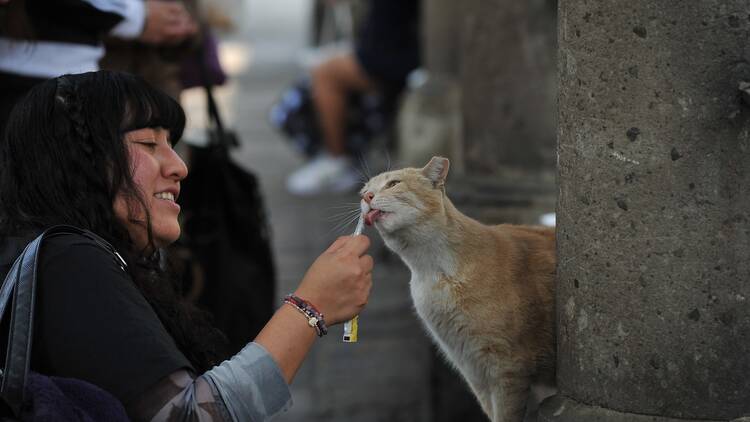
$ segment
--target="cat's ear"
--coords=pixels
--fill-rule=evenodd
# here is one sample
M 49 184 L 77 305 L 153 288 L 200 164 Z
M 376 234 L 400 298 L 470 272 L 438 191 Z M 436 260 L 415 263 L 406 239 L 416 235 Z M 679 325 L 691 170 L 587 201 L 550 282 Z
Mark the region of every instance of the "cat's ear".
M 448 172 L 450 164 L 449 160 L 447 158 L 434 156 L 429 162 L 420 172 L 432 182 L 435 187 L 444 185 Z

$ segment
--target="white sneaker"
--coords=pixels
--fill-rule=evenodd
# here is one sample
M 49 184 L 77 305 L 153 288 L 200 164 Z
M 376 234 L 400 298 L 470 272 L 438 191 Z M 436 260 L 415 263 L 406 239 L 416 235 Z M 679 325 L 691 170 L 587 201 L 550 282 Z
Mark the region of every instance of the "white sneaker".
M 556 213 L 546 213 L 541 216 L 538 222 L 542 225 L 550 227 L 555 227 L 556 225 Z
M 325 153 L 322 153 L 300 168 L 291 174 L 287 179 L 286 185 L 289 192 L 295 195 L 304 196 L 310 196 L 325 193 L 343 193 L 351 190 L 361 183 L 360 177 L 352 167 L 347 157 L 335 157 Z

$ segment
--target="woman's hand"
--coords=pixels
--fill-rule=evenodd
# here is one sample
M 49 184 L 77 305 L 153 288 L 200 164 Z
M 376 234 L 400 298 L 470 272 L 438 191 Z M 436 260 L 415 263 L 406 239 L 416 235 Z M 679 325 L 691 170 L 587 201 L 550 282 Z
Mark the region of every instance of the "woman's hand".
M 372 283 L 373 258 L 365 253 L 371 244 L 368 237 L 363 235 L 339 237 L 311 266 L 294 294 L 310 302 L 323 314 L 328 326 L 346 321 L 359 314 L 367 303 Z
M 146 10 L 146 15 L 143 32 L 140 37 L 141 42 L 158 45 L 176 45 L 183 41 L 187 38 L 197 33 L 198 28 L 197 24 L 190 15 L 182 2 L 169 0 L 146 0 L 145 4 Z
M 350 319 L 361 312 L 367 302 L 372 282 L 373 259 L 365 254 L 371 242 L 365 235 L 341 237 L 336 240 L 311 266 L 294 294 L 314 305 L 323 314 L 327 325 L 334 325 Z M 279 366 L 286 381 L 290 383 L 317 337 L 314 329 L 307 324 L 297 311 L 288 306 L 281 306 L 254 341 L 264 347 Z

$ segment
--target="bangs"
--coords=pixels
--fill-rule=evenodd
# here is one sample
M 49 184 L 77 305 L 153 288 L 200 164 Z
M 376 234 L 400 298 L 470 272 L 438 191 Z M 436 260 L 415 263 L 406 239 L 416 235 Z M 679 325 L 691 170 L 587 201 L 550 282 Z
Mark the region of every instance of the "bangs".
M 173 146 L 182 136 L 185 125 L 185 115 L 181 106 L 172 98 L 166 94 L 144 83 L 138 83 L 125 77 L 122 92 L 125 109 L 120 127 L 121 133 L 146 128 L 155 128 L 159 127 L 169 131 L 169 141 Z

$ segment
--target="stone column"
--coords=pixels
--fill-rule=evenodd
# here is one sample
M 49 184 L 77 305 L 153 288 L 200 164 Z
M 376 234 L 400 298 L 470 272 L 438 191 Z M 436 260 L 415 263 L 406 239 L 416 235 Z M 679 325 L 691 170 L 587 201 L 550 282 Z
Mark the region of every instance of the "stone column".
M 467 174 L 503 179 L 506 184 L 547 176 L 547 183 L 553 184 L 555 156 L 556 98 L 556 31 L 556 2 L 548 0 L 466 0 L 463 7 L 465 11 L 462 19 L 460 76 L 463 98 L 464 128 L 464 162 Z
M 460 52 L 459 47 L 460 36 L 458 36 L 461 27 L 463 8 L 461 2 L 446 0 L 426 0 L 421 2 L 422 12 L 422 31 L 424 67 L 432 73 L 454 77 L 458 77 Z
M 448 187 L 449 193 L 461 210 L 485 223 L 538 223 L 541 214 L 553 211 L 556 194 L 555 178 L 556 76 L 556 0 L 466 0 L 461 3 L 459 58 L 459 85 L 461 94 L 462 126 L 461 152 L 457 160 L 465 170 L 461 178 L 453 177 Z
M 449 157 L 456 166 L 452 166 L 452 171 L 461 172 L 462 121 L 460 87 L 458 83 L 458 72 L 460 56 L 459 43 L 463 5 L 453 0 L 427 0 L 421 2 L 421 18 L 422 68 L 411 79 L 398 116 L 399 160 L 409 166 L 424 166 L 433 155 L 441 155 Z
M 658 2 L 647 0 L 561 0 L 559 12 L 559 103 L 558 302 L 558 396 L 543 403 L 542 421 L 637 421 L 730 420 L 750 413 L 750 109 L 742 105 L 738 84 L 750 78 L 750 7 L 745 0 Z

